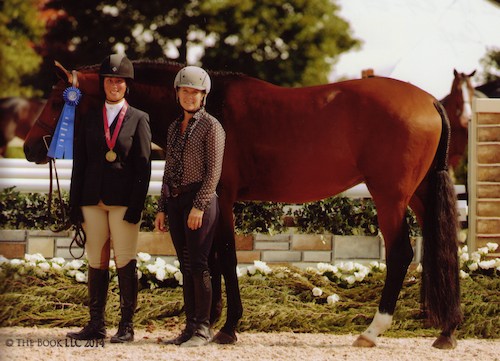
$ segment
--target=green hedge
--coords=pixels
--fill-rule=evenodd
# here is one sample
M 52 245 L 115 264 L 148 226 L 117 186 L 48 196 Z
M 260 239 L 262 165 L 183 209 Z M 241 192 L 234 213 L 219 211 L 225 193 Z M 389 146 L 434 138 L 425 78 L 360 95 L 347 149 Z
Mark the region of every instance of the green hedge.
M 329 233 L 341 235 L 375 235 L 379 233 L 376 209 L 371 199 L 353 199 L 346 197 L 335 196 L 321 201 L 306 203 L 294 210 L 284 211 L 289 204 L 272 202 L 237 202 L 234 207 L 235 225 L 236 232 L 241 234 L 262 233 L 280 233 L 287 229 L 287 217 L 291 217 L 299 231 L 305 233 Z M 64 210 L 64 215 L 61 209 L 59 199 L 53 199 L 50 214 L 47 207 L 48 198 L 46 194 L 36 193 L 21 193 L 12 187 L 4 189 L 0 195 L 0 228 L 7 229 L 53 229 L 63 225 L 66 221 L 69 210 L 68 205 L 68 194 L 63 192 Z M 142 231 L 153 231 L 156 211 L 157 196 L 147 196 L 141 227 Z M 411 237 L 420 235 L 420 231 L 413 213 L 409 210 L 406 217 L 409 224 Z

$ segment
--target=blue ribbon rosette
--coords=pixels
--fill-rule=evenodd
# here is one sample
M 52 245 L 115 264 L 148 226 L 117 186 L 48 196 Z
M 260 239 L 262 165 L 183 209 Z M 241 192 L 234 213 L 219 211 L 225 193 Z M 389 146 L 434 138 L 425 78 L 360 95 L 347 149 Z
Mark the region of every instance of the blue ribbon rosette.
M 47 154 L 50 158 L 58 159 L 62 158 L 69 159 L 73 159 L 73 144 L 74 130 L 75 110 L 80 101 L 82 94 L 78 88 L 74 87 L 67 87 L 63 93 L 63 98 L 65 103 L 62 111 Z

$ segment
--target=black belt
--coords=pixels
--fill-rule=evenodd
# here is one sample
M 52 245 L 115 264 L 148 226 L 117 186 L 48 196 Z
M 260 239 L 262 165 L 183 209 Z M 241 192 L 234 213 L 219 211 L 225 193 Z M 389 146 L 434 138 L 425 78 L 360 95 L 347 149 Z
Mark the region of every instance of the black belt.
M 178 187 L 169 186 L 170 196 L 172 197 L 176 197 L 180 195 L 181 194 L 196 191 L 198 191 L 201 186 L 201 183 L 190 183 L 192 184 L 177 186 Z

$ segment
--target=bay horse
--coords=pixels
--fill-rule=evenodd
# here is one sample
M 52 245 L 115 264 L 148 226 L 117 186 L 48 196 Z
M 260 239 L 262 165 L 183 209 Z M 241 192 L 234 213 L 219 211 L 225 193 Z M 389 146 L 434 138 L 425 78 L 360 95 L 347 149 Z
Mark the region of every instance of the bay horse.
M 373 77 L 317 86 L 297 88 L 283 88 L 246 75 L 224 72 L 209 72 L 213 86 L 208 98 L 207 110 L 219 119 L 226 132 L 226 145 L 222 174 L 218 191 L 221 213 L 214 246 L 218 259 L 218 268 L 213 270 L 214 300 L 214 320 L 220 315 L 221 273 L 224 277 L 227 299 L 226 321 L 218 335 L 218 340 L 229 343 L 236 342 L 236 328 L 243 311 L 236 270 L 237 264 L 232 211 L 235 201 L 266 201 L 301 203 L 323 199 L 339 193 L 364 181 L 377 207 L 379 224 L 385 241 L 387 274 L 378 309 L 371 324 L 354 342 L 354 346 L 375 347 L 377 337 L 390 327 L 399 293 L 413 255 L 404 214 L 410 205 L 423 229 L 424 247 L 422 297 L 423 307 L 431 325 L 441 328 L 442 332 L 432 345 L 438 348 L 456 347 L 455 330 L 461 321 L 457 234 L 458 220 L 454 188 L 447 171 L 447 154 L 450 132 L 448 120 L 441 104 L 429 94 L 411 84 L 387 78 Z M 183 65 L 169 62 L 142 62 L 134 62 L 136 77 L 129 99 L 130 104 L 150 113 L 153 142 L 164 148 L 167 128 L 179 113 L 173 86 L 174 76 Z M 75 80 L 71 72 L 64 71 L 64 79 L 55 85 L 45 108 L 26 139 L 24 151 L 29 162 L 47 163 L 46 149 L 43 138 L 52 135 L 63 104 L 62 91 Z M 80 68 L 75 74 L 83 96 L 77 111 L 80 115 L 99 102 L 98 66 Z
M 8 143 L 16 136 L 24 140 L 40 114 L 45 105 L 45 100 L 36 98 L 14 97 L 8 97 L 4 98 L 0 98 L 0 156 L 4 156 Z
M 472 103 L 475 96 L 487 97 L 479 91 L 475 90 L 471 82 L 471 78 L 476 74 L 475 70 L 468 74 L 454 70 L 454 78 L 452 83 L 450 93 L 440 101 L 446 110 L 450 122 L 451 130 L 451 138 L 449 148 L 449 164 L 452 169 L 456 167 L 464 156 L 464 152 L 466 151 L 468 142 L 468 125 L 472 118 Z

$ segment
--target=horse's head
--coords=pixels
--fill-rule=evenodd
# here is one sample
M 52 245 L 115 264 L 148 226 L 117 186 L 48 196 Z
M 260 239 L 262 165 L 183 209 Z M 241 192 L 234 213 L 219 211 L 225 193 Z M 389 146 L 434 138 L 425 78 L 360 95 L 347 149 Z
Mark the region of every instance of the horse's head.
M 474 88 L 471 83 L 471 77 L 473 77 L 476 71 L 475 70 L 469 74 L 461 73 L 454 69 L 454 80 L 452 84 L 451 94 L 455 94 L 456 110 L 456 114 L 460 121 L 460 125 L 467 130 L 468 124 L 472 117 L 472 108 L 471 106 L 474 95 Z
M 57 75 L 61 79 L 54 86 L 44 108 L 33 126 L 27 136 L 24 145 L 24 150 L 27 160 L 31 162 L 44 163 L 48 162 L 47 155 L 47 150 L 49 145 L 63 107 L 64 103 L 62 95 L 64 90 L 71 85 L 79 87 L 83 94 L 81 102 L 77 108 L 75 123 L 78 123 L 80 114 L 88 109 L 90 105 L 98 103 L 99 97 L 99 81 L 96 67 L 91 67 L 77 71 L 68 72 L 60 63 L 56 62 L 55 66 Z
M 442 101 L 447 113 L 450 122 L 451 130 L 451 137 L 449 147 L 449 165 L 454 168 L 462 158 L 468 141 L 468 124 L 472 117 L 472 110 L 471 106 L 475 91 L 471 83 L 471 78 L 475 75 L 475 70 L 469 74 L 461 73 L 454 69 L 454 77 L 451 88 L 450 94 L 445 97 Z

